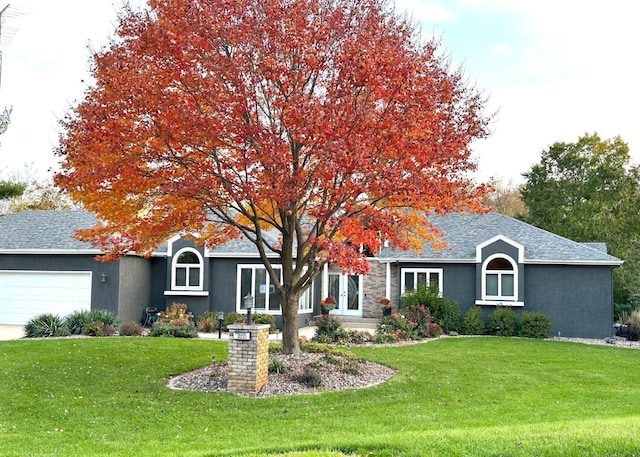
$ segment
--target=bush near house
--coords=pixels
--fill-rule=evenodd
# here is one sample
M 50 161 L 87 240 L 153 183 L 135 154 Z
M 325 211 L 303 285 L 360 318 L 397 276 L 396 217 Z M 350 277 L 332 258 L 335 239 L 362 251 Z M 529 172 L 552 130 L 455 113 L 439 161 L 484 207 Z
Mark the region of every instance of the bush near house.
M 482 318 L 482 310 L 479 306 L 474 306 L 469 309 L 465 315 L 461 328 L 462 333 L 466 335 L 483 335 L 485 332 L 485 324 Z
M 34 319 L 29 320 L 25 327 L 25 333 L 27 338 L 36 338 L 60 336 L 67 336 L 69 333 L 67 329 L 63 326 L 63 321 L 58 315 L 48 314 L 43 314 L 32 318 Z
M 198 336 L 196 327 L 193 323 L 193 314 L 187 311 L 187 304 L 173 303 L 170 308 L 166 308 L 166 312 L 159 312 L 159 321 L 154 323 L 149 336 L 158 337 L 196 338 Z
M 551 318 L 539 312 L 529 312 L 525 311 L 522 315 L 520 322 L 519 336 L 527 338 L 536 338 L 543 339 L 548 337 L 552 324 Z
M 93 322 L 101 322 L 105 325 L 111 326 L 115 328 L 119 325 L 120 321 L 119 317 L 110 311 L 94 309 L 95 310 L 90 310 L 76 311 L 65 317 L 62 324 L 68 329 L 71 334 L 77 335 L 83 334 L 84 327 Z
M 459 325 L 460 313 L 459 305 L 456 301 L 440 296 L 438 285 L 434 284 L 427 286 L 424 284 L 419 284 L 415 290 L 407 292 L 401 299 L 404 308 L 414 305 L 423 305 L 428 308 L 434 322 L 440 325 L 443 331 L 447 333 L 457 331 Z
M 489 317 L 487 328 L 489 334 L 497 336 L 515 336 L 516 334 L 517 328 L 519 321 L 518 315 L 511 308 L 503 307 L 498 307 Z
M 218 330 L 219 320 L 216 313 L 209 311 L 205 311 L 202 315 L 197 318 L 197 327 L 199 332 L 206 333 L 212 333 Z
M 252 315 L 252 322 L 255 324 L 267 324 L 270 326 L 269 331 L 270 335 L 276 333 L 275 317 L 272 315 L 264 313 L 257 313 Z

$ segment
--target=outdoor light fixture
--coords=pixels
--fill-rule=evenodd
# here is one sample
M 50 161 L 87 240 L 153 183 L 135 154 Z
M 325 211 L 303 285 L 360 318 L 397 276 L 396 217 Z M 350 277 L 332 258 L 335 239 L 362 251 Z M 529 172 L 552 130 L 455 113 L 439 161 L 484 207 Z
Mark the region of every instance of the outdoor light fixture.
M 221 339 L 221 335 L 224 317 L 224 312 L 220 311 L 217 312 L 218 322 L 218 338 Z
M 100 282 L 106 282 L 107 278 L 107 275 L 103 273 L 100 276 Z
M 242 307 L 247 310 L 247 322 L 246 320 L 247 325 L 251 325 L 251 310 L 254 304 L 254 298 L 249 292 L 247 295 L 243 297 L 243 305 Z

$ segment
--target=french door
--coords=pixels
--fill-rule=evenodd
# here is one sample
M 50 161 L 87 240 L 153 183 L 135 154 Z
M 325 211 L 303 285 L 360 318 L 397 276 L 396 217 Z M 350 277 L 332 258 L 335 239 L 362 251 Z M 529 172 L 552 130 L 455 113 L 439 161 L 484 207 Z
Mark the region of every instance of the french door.
M 328 274 L 328 295 L 332 297 L 336 300 L 336 308 L 330 313 L 333 314 L 348 316 L 362 316 L 362 277 L 358 275 L 345 275 L 340 272 L 330 272 Z

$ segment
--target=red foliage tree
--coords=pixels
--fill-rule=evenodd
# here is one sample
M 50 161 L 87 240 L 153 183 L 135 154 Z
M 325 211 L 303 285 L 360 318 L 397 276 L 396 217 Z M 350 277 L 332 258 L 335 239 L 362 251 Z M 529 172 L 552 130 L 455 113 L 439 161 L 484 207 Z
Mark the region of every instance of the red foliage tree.
M 379 251 L 383 239 L 402 249 L 419 249 L 424 241 L 438 243 L 439 236 L 425 216 L 459 210 L 478 210 L 485 190 L 468 179 L 475 165 L 470 158 L 470 142 L 487 135 L 488 118 L 484 113 L 485 99 L 465 81 L 461 71 L 451 71 L 436 42 L 419 40 L 413 24 L 399 16 L 382 0 L 151 0 L 148 11 L 123 10 L 116 33 L 109 47 L 94 54 L 92 70 L 96 84 L 61 122 L 63 127 L 58 152 L 63 164 L 56 183 L 105 223 L 79 234 L 103 249 L 111 260 L 130 251 L 144 254 L 177 233 L 197 234 L 197 240 L 210 247 L 243 236 L 253 242 L 282 300 L 284 351 L 298 352 L 297 302 L 327 261 L 353 273 L 366 273 L 369 267 L 361 246 L 370 252 Z M 282 267 L 282 279 L 273 270 L 274 263 Z

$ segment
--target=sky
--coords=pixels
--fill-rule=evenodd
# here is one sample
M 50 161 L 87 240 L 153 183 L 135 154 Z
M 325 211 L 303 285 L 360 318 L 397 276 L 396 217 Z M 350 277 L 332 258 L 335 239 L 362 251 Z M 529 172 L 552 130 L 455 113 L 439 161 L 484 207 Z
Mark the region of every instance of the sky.
M 640 3 L 628 0 L 440 0 L 396 0 L 396 7 L 419 22 L 424 37 L 439 37 L 443 51 L 449 56 L 454 67 L 461 66 L 470 83 L 488 97 L 487 113 L 496 113 L 491 125 L 492 135 L 473 144 L 474 157 L 478 164 L 477 179 L 483 181 L 494 178 L 505 183 L 523 183 L 522 174 L 540 160 L 540 153 L 556 142 L 573 142 L 586 133 L 597 132 L 603 139 L 619 136 L 629 144 L 633 163 L 640 163 L 640 87 L 638 83 L 640 32 Z M 5 0 L 0 6 L 10 3 L 13 10 L 24 14 L 3 21 L 2 67 L 0 91 L 0 108 L 8 106 L 13 109 L 9 130 L 0 137 L 0 177 L 28 167 L 44 177 L 60 161 L 53 153 L 59 134 L 58 120 L 81 98 L 89 80 L 89 59 L 92 50 L 106 45 L 114 29 L 120 0 Z M 132 4 L 139 5 L 143 0 L 131 0 Z

